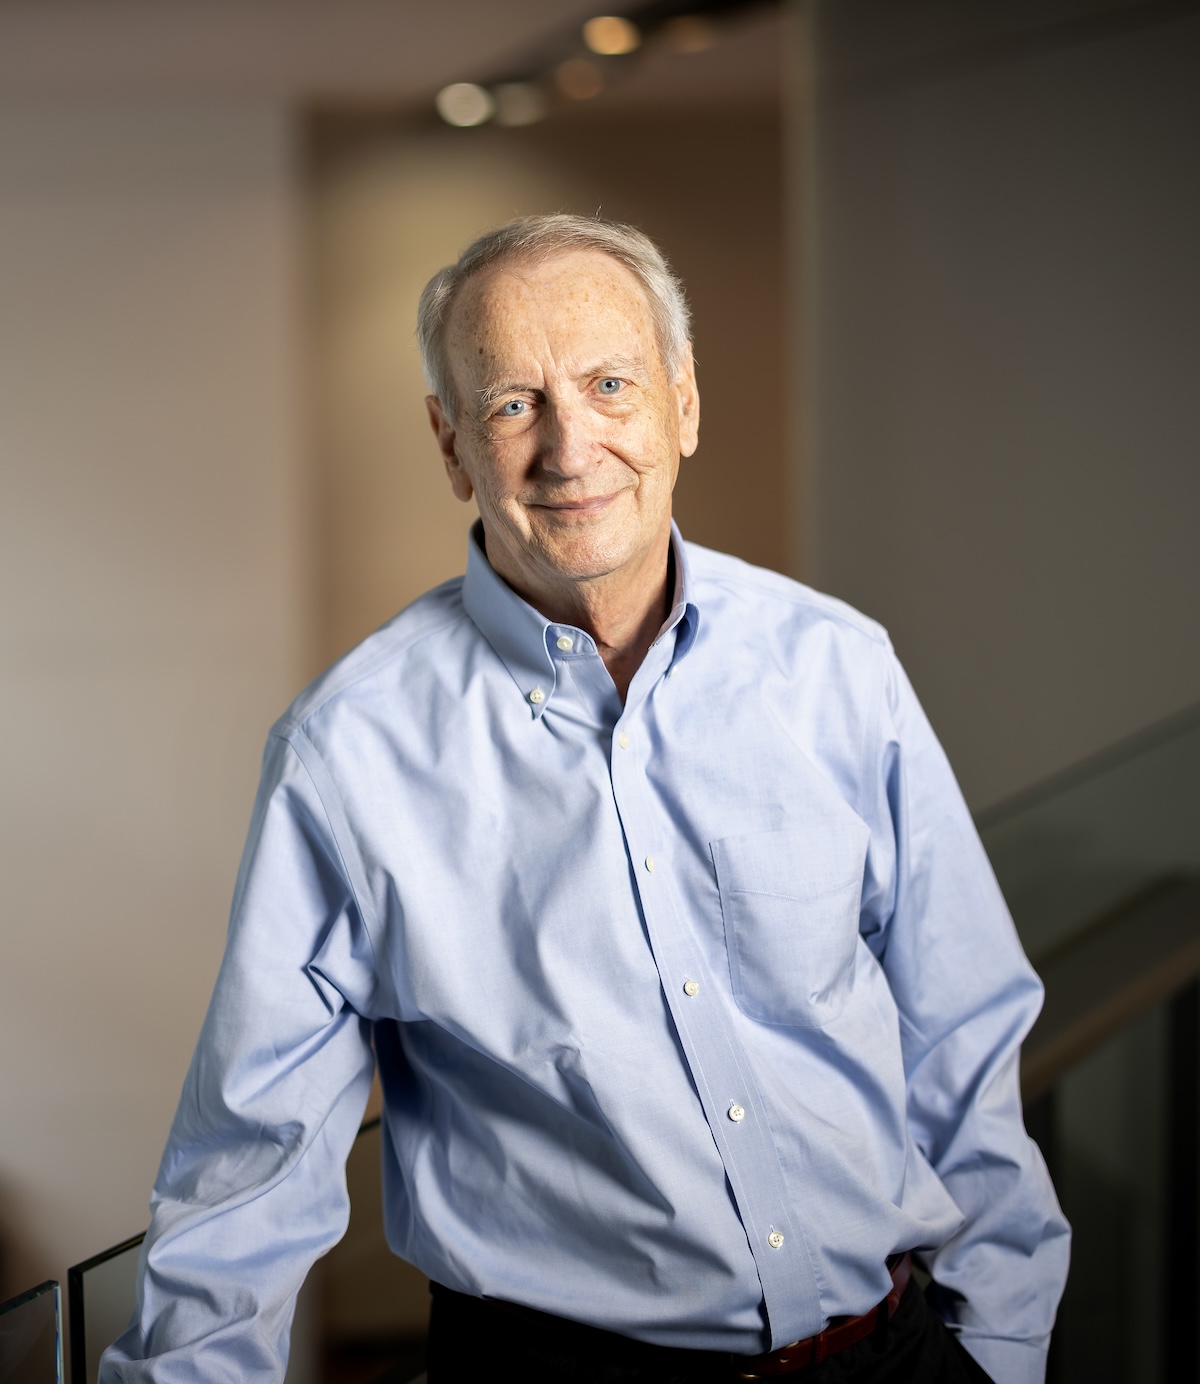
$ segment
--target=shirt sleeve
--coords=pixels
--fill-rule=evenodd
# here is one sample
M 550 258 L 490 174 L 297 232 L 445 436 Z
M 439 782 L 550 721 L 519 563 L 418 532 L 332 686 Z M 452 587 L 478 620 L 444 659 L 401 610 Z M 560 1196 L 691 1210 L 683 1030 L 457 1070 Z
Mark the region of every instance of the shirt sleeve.
M 889 652 L 880 742 L 883 839 L 874 843 L 876 896 L 865 901 L 875 914 L 874 936 L 865 937 L 881 960 L 899 1011 L 910 1129 L 919 1148 L 963 1213 L 962 1228 L 945 1243 L 920 1255 L 938 1286 L 937 1300 L 946 1322 L 997 1384 L 1036 1384 L 1044 1378 L 1046 1350 L 1068 1266 L 1070 1236 L 1039 1150 L 1025 1133 L 1019 1087 L 1019 1047 L 1041 1008 L 1042 986 L 1029 965 L 952 771 L 902 669 Z
M 102 1359 L 101 1384 L 189 1384 L 215 1380 L 278 1381 L 284 1376 L 295 1297 L 312 1263 L 341 1237 L 349 1220 L 344 1163 L 361 1119 L 374 1069 L 368 1024 L 376 975 L 371 946 L 319 796 L 303 764 L 286 740 L 272 736 L 236 889 L 224 958 L 155 1183 L 132 1324 Z

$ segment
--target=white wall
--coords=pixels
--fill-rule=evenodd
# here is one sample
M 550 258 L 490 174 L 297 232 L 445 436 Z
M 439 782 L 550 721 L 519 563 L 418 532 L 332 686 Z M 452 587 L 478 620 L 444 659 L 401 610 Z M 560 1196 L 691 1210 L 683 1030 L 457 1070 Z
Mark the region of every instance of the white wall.
M 1117 14 L 1085 0 L 992 0 L 966 7 L 952 0 L 817 0 L 816 319 L 813 335 L 816 581 L 887 623 L 975 808 L 982 807 L 1200 699 L 1200 540 L 1200 331 L 1200 187 L 1195 156 L 1200 116 L 1200 16 L 1155 23 L 1167 7 L 1130 5 Z
M 21 1288 L 142 1228 L 153 1173 L 214 976 L 265 731 L 306 674 L 302 540 L 307 523 L 298 354 L 298 231 L 291 126 L 278 110 L 264 106 L 7 106 L 0 107 L 0 854 L 0 1209 L 9 1284 Z

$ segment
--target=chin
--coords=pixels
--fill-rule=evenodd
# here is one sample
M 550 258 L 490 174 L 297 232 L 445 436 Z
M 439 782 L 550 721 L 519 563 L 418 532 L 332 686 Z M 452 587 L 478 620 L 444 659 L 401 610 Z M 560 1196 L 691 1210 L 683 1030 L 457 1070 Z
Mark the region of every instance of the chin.
M 580 581 L 604 577 L 624 566 L 634 556 L 635 546 L 624 536 L 580 535 L 574 539 L 564 539 L 560 536 L 543 546 L 543 559 L 559 576 Z

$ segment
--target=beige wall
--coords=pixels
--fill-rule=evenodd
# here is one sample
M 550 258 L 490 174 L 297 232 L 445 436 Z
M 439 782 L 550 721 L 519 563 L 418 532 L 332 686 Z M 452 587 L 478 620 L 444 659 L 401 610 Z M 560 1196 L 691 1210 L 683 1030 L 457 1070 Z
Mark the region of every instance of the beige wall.
M 19 1289 L 143 1227 L 151 1180 L 219 960 L 232 885 L 266 730 L 305 675 L 305 507 L 297 349 L 299 264 L 292 131 L 270 106 L 8 106 L 0 107 L 0 711 L 5 731 L 0 757 L 0 1051 L 3 1055 L 0 1176 L 6 1288 Z
M 787 562 L 783 377 L 784 311 L 779 118 L 772 107 L 732 107 L 719 112 L 681 110 L 636 114 L 579 112 L 524 130 L 392 130 L 366 122 L 318 126 L 312 255 L 317 311 L 317 342 L 325 649 L 332 658 L 434 582 L 462 570 L 465 529 L 472 515 L 451 498 L 421 404 L 425 389 L 412 336 L 416 302 L 425 280 L 482 229 L 523 213 L 566 210 L 632 220 L 658 238 L 686 283 L 694 308 L 702 410 L 701 449 L 685 464 L 677 492 L 677 516 L 688 537 L 779 568 Z

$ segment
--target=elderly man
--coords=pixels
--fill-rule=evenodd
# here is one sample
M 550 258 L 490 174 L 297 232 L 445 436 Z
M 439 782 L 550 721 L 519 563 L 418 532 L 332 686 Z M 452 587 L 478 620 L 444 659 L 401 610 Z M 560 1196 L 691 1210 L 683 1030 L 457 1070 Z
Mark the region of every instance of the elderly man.
M 432 390 L 427 406 L 454 494 L 479 506 L 464 577 L 430 591 L 316 682 L 273 730 L 233 908 L 227 954 L 160 1170 L 134 1323 L 106 1358 L 107 1381 L 278 1380 L 296 1294 L 309 1267 L 345 1230 L 344 1166 L 377 1061 L 384 1093 L 384 1184 L 389 1243 L 434 1280 L 430 1384 L 516 1373 L 536 1380 L 725 1380 L 793 1373 L 802 1381 L 1040 1380 L 1069 1240 L 1041 1159 L 1022 1129 L 1016 1061 L 1041 999 L 946 761 L 879 626 L 791 580 L 683 542 L 670 517 L 679 460 L 696 448 L 699 411 L 684 297 L 660 254 L 640 231 L 602 221 L 550 215 L 485 234 L 426 288 L 418 331 Z M 914 1260 L 932 1277 L 927 1300 L 910 1274 Z

